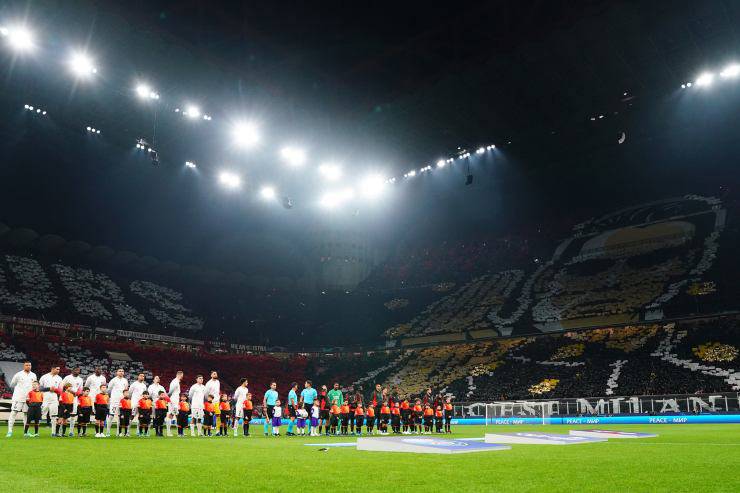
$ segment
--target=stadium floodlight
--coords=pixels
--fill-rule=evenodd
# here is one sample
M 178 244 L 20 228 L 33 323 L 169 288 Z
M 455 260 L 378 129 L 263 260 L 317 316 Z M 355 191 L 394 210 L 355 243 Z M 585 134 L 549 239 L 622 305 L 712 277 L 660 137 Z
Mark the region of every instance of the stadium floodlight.
M 288 146 L 281 149 L 281 155 L 285 162 L 290 165 L 296 167 L 301 166 L 305 163 L 306 159 L 306 155 L 305 151 L 299 148 L 293 147 Z
M 200 117 L 201 116 L 201 112 L 198 106 L 192 104 L 188 105 L 187 105 L 185 109 L 182 113 L 186 116 L 191 119 L 196 119 Z
M 239 188 L 241 185 L 241 178 L 237 175 L 233 173 L 226 171 L 222 171 L 219 175 L 219 181 L 224 187 L 232 189 Z
M 740 64 L 730 64 L 723 69 L 719 76 L 726 79 L 731 78 L 737 78 L 740 74 Z
M 697 86 L 703 87 L 707 87 L 711 85 L 715 77 L 713 73 L 709 72 L 705 72 L 701 74 L 698 77 L 695 82 Z
M 20 52 L 31 51 L 34 47 L 34 37 L 31 31 L 24 26 L 12 26 L 10 27 L 6 27 L 0 28 L 0 35 L 6 38 L 8 43 L 12 49 Z
M 186 161 L 185 164 L 186 167 L 192 169 L 197 167 L 195 163 L 191 161 Z
M 481 147 L 476 150 L 477 155 L 478 154 L 483 154 L 485 152 L 485 148 L 483 147 Z
M 232 137 L 233 141 L 238 147 L 247 148 L 254 146 L 259 140 L 259 132 L 257 127 L 254 123 L 246 122 L 241 122 L 234 125 L 232 129 Z
M 362 180 L 360 188 L 363 197 L 368 198 L 375 198 L 384 192 L 387 181 L 386 178 L 379 174 L 372 174 L 367 176 Z
M 414 177 L 416 175 L 416 171 L 414 170 L 412 170 L 405 174 L 407 175 L 404 176 L 411 178 L 409 177 Z
M 263 186 L 260 191 L 260 195 L 262 199 L 267 200 L 271 200 L 275 198 L 276 194 L 275 190 L 273 187 L 269 186 Z
M 446 165 L 446 161 L 442 159 L 441 159 L 437 161 L 436 166 L 440 168 L 444 167 Z
M 72 72 L 79 78 L 88 78 L 97 73 L 97 70 L 92 59 L 84 53 L 79 52 L 72 54 L 69 60 L 69 65 Z
M 355 194 L 354 189 L 348 187 L 343 189 L 325 193 L 321 198 L 319 204 L 326 209 L 333 209 L 354 198 Z
M 147 99 L 158 100 L 160 96 L 154 91 L 146 84 L 140 83 L 135 88 L 137 95 L 142 99 Z
M 324 163 L 319 166 L 318 170 L 323 177 L 329 181 L 337 181 L 342 175 L 342 170 L 340 166 L 336 164 L 330 163 Z
M 212 119 L 213 118 L 209 115 L 205 114 L 203 115 L 203 119 L 207 121 L 211 121 Z

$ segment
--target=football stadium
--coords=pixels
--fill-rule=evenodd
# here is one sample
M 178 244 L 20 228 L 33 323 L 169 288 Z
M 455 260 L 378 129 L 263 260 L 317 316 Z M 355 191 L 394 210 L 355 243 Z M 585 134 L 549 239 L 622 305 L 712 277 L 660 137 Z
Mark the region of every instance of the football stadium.
M 0 5 L 0 484 L 12 491 L 271 491 L 448 492 L 529 491 L 740 492 L 740 59 L 740 4 L 729 0 L 543 2 L 527 0 L 452 3 L 180 1 L 9 0 Z

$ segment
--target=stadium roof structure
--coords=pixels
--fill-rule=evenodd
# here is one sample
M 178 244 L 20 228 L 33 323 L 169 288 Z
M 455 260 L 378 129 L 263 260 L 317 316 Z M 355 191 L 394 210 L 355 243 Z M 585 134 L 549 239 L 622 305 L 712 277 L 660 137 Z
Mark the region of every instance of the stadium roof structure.
M 166 258 L 177 249 L 172 232 L 198 231 L 201 236 L 172 260 L 192 263 L 198 242 L 230 242 L 223 229 L 286 235 L 306 226 L 305 216 L 268 211 L 237 194 L 214 193 L 188 175 L 183 163 L 197 164 L 192 174 L 240 166 L 250 171 L 245 184 L 256 196 L 262 184 L 300 206 L 315 198 L 318 184 L 279 166 L 276 153 L 287 141 L 304 141 L 314 159 L 339 156 L 355 177 L 375 165 L 394 176 L 494 143 L 504 158 L 500 167 L 458 169 L 450 182 L 459 193 L 482 186 L 482 190 L 439 203 L 440 190 L 413 187 L 381 214 L 361 215 L 359 220 L 387 224 L 390 218 L 406 217 L 396 231 L 441 207 L 451 210 L 449 222 L 467 214 L 460 209 L 503 209 L 511 197 L 529 197 L 532 208 L 543 209 L 536 187 L 520 193 L 531 181 L 549 186 L 555 176 L 578 190 L 595 177 L 608 184 L 617 176 L 635 176 L 618 160 L 625 157 L 616 139 L 625 131 L 627 142 L 648 146 L 657 139 L 683 140 L 693 134 L 696 115 L 676 119 L 667 107 L 675 103 L 682 83 L 734 60 L 739 11 L 727 2 L 573 2 L 562 5 L 545 2 L 475 2 L 465 5 L 402 4 L 361 6 L 341 3 L 321 8 L 298 2 L 284 4 L 278 13 L 272 5 L 255 2 L 212 3 L 188 0 L 180 2 L 132 2 L 102 7 L 91 2 L 6 4 L 0 12 L 1 19 L 24 19 L 35 26 L 48 54 L 66 54 L 73 46 L 85 46 L 101 67 L 94 82 L 73 81 L 62 72 L 59 61 L 3 53 L 4 74 L 2 110 L 17 115 L 0 125 L 3 154 L 19 164 L 3 171 L 5 210 L 20 202 L 27 204 L 17 217 L 1 217 L 6 223 Z M 247 155 L 236 156 L 215 124 L 245 113 L 262 122 L 266 144 Z M 163 169 L 144 168 L 127 150 L 141 137 L 154 140 Z M 134 101 L 136 80 L 146 80 L 162 96 L 156 110 Z M 22 120 L 23 104 L 49 109 L 49 122 Z M 189 103 L 216 119 L 193 124 L 180 116 Z M 94 224 L 80 223 L 83 204 L 97 204 Z M 476 173 L 475 187 L 462 187 L 466 174 Z M 560 189 L 547 200 L 562 202 L 569 195 Z M 86 126 L 102 130 L 102 136 L 85 135 Z M 51 221 L 47 203 L 59 204 Z M 629 161 L 637 164 L 644 155 L 634 152 Z M 67 200 L 71 188 L 77 188 L 76 201 Z M 600 188 L 586 198 L 597 199 L 603 194 Z

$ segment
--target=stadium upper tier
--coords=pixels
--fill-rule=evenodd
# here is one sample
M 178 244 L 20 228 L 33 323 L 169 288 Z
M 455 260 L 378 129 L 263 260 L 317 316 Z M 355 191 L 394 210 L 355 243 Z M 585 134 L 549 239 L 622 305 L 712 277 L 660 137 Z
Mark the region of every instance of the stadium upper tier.
M 281 395 L 287 392 L 290 382 L 312 379 L 317 386 L 338 381 L 347 389 L 362 390 L 368 397 L 377 382 L 387 387 L 391 393 L 402 396 L 420 396 L 429 386 L 437 392 L 453 395 L 456 401 L 480 401 L 543 398 L 564 398 L 685 393 L 731 392 L 740 390 L 740 321 L 735 316 L 681 324 L 649 325 L 579 331 L 412 349 L 326 355 L 274 354 L 216 354 L 204 351 L 193 352 L 129 341 L 89 340 L 71 340 L 54 337 L 35 337 L 18 333 L 11 337 L 0 333 L 0 361 L 22 361 L 30 357 L 39 376 L 55 364 L 61 366 L 64 375 L 73 367 L 81 367 L 83 377 L 99 366 L 110 376 L 116 368 L 123 367 L 129 380 L 144 371 L 149 382 L 157 374 L 166 385 L 179 369 L 185 371 L 184 390 L 193 382 L 196 374 L 209 375 L 211 370 L 218 370 L 224 391 L 231 391 L 244 377 L 249 379 L 249 386 L 258 403 L 273 378 Z M 5 392 L 0 378 L 0 392 Z
M 454 241 L 391 255 L 353 291 L 269 287 L 269 279 L 260 288 L 226 276 L 209 276 L 206 270 L 195 274 L 188 268 L 107 249 L 48 237 L 34 237 L 21 229 L 0 232 L 0 314 L 108 328 L 184 335 L 206 340 L 218 337 L 245 343 L 299 347 L 377 344 L 382 338 L 420 342 L 476 340 L 500 336 L 546 333 L 578 328 L 623 325 L 738 309 L 740 269 L 733 253 L 740 242 L 736 204 L 724 204 L 718 199 L 693 195 L 648 203 L 612 212 L 576 225 L 559 241 L 515 236 Z

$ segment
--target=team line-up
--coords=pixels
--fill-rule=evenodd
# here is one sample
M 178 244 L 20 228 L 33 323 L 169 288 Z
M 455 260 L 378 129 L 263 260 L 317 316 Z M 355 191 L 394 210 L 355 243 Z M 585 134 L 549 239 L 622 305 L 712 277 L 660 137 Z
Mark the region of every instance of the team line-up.
M 143 373 L 138 374 L 137 380 L 129 384 L 120 367 L 109 383 L 99 367 L 83 381 L 78 367 L 62 379 L 59 367 L 53 367 L 38 380 L 30 362 L 25 362 L 22 370 L 15 374 L 10 383 L 13 393 L 6 437 L 12 437 L 15 422 L 20 414 L 24 414 L 24 437 L 39 437 L 39 422 L 48 419 L 53 437 L 87 437 L 87 429 L 94 420 L 96 438 L 111 437 L 111 427 L 115 423 L 118 437 L 130 437 L 130 426 L 136 423 L 136 437 L 149 437 L 152 426 L 157 437 L 172 436 L 171 426 L 176 425 L 178 437 L 184 437 L 189 427 L 191 437 L 228 436 L 231 429 L 237 437 L 241 424 L 242 436 L 249 437 L 250 423 L 257 412 L 245 377 L 230 397 L 221 391 L 217 372 L 213 370 L 207 383 L 200 374 L 187 393 L 180 392 L 184 372 L 179 370 L 166 391 L 157 375 L 148 386 Z M 363 425 L 367 434 L 401 434 L 451 433 L 452 406 L 451 398 L 433 397 L 430 388 L 423 397 L 412 400 L 389 394 L 379 383 L 366 404 L 360 392 L 346 398 L 337 382 L 330 391 L 324 384 L 318 392 L 308 379 L 299 394 L 297 383 L 292 383 L 285 404 L 279 398 L 276 381 L 272 381 L 261 402 L 264 436 L 279 436 L 284 420 L 287 426 L 286 436 L 307 435 L 312 436 L 362 434 Z

